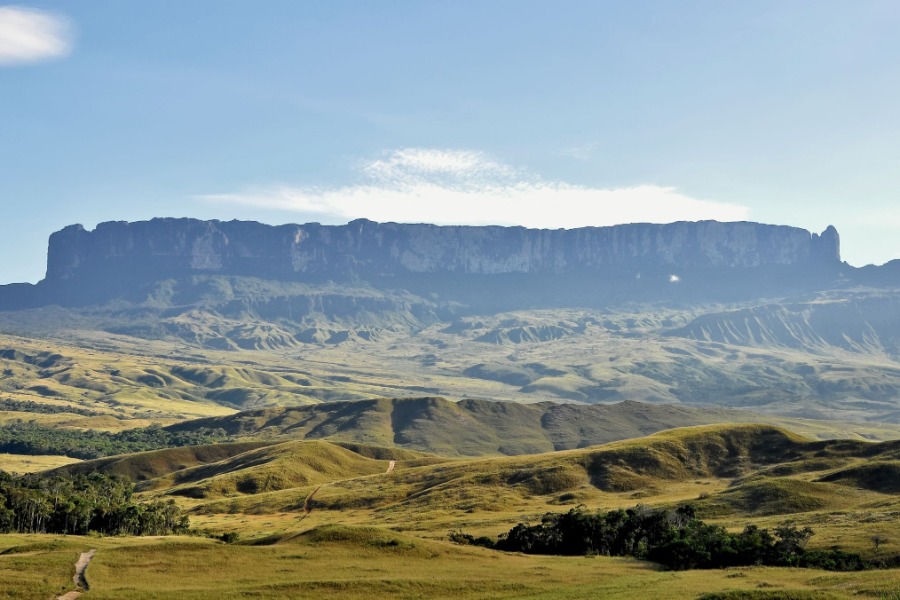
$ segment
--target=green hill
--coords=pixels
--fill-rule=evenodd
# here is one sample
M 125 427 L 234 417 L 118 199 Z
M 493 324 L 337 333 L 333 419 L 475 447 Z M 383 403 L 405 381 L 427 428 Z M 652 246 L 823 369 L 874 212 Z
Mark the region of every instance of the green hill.
M 49 476 L 56 473 L 70 475 L 100 472 L 112 475 L 120 475 L 137 482 L 154 479 L 180 470 L 225 460 L 252 450 L 269 445 L 272 442 L 242 442 L 238 443 L 218 444 L 199 446 L 189 446 L 122 455 L 81 462 L 49 471 Z
M 801 477 L 772 475 L 778 466 L 829 460 L 832 471 L 850 462 L 893 456 L 899 444 L 834 441 L 813 441 L 777 428 L 761 425 L 715 425 L 672 430 L 641 438 L 581 449 L 512 457 L 467 459 L 427 464 L 419 462 L 399 463 L 395 472 L 375 478 L 349 478 L 320 489 L 313 500 L 318 508 L 339 511 L 364 507 L 381 511 L 387 519 L 431 518 L 446 511 L 509 513 L 563 501 L 596 502 L 604 498 L 618 497 L 623 502 L 634 502 L 636 498 L 674 498 L 671 490 L 691 490 L 687 494 L 702 492 L 707 482 L 716 481 L 738 485 L 730 489 L 714 486 L 715 493 L 701 503 L 712 514 L 738 513 L 750 515 L 781 514 L 847 506 L 835 484 L 808 482 Z M 240 507 L 251 512 L 294 511 L 310 491 L 308 486 L 316 482 L 297 480 L 297 491 L 281 485 L 275 494 L 244 495 Z M 255 480 L 265 478 L 258 466 L 238 457 Z M 213 503 L 205 509 L 214 512 L 223 508 Z M 278 445 L 258 452 L 269 454 Z
M 189 431 L 200 427 L 220 428 L 235 436 L 277 437 L 282 436 L 304 439 L 323 439 L 402 447 L 449 456 L 473 456 L 491 454 L 518 455 L 589 446 L 629 437 L 637 437 L 668 428 L 736 419 L 736 411 L 652 405 L 632 402 L 592 406 L 550 403 L 524 404 L 467 399 L 457 403 L 438 397 L 369 400 L 350 402 L 335 402 L 306 407 L 277 408 L 246 411 L 229 416 L 200 419 L 176 424 L 168 428 L 174 431 Z
M 138 564 L 154 578 L 165 564 L 165 582 L 153 580 L 158 589 L 192 589 L 197 564 L 220 575 L 232 591 L 246 586 L 255 563 L 278 559 L 252 589 L 274 598 L 268 582 L 302 573 L 340 596 L 355 575 L 370 572 L 379 583 L 413 563 L 421 565 L 421 578 L 403 592 L 413 597 L 455 556 L 454 573 L 466 573 L 470 560 L 486 567 L 498 581 L 507 582 L 500 597 L 520 597 L 526 591 L 507 570 L 518 561 L 534 561 L 525 578 L 535 582 L 571 559 L 573 574 L 589 572 L 593 580 L 615 563 L 619 577 L 637 577 L 615 589 L 617 597 L 633 597 L 634 588 L 652 579 L 654 597 L 697 597 L 697 593 L 736 588 L 763 589 L 775 581 L 787 589 L 842 590 L 853 582 L 853 591 L 886 589 L 896 571 L 870 571 L 862 575 L 753 567 L 699 573 L 693 584 L 641 561 L 612 562 L 607 558 L 558 557 L 538 563 L 538 559 L 446 543 L 448 530 L 493 537 L 520 522 L 537 523 L 546 511 L 563 512 L 581 503 L 589 511 L 693 504 L 706 521 L 739 531 L 749 524 L 771 529 L 785 523 L 814 528 L 811 550 L 839 547 L 874 558 L 896 556 L 900 546 L 892 536 L 900 509 L 900 493 L 894 488 L 900 441 L 875 443 L 853 440 L 813 440 L 767 424 L 718 424 L 661 431 L 649 436 L 583 448 L 516 456 L 442 458 L 405 449 L 344 442 L 287 440 L 172 449 L 87 462 L 58 470 L 118 472 L 140 480 L 138 497 L 143 500 L 172 499 L 189 511 L 196 532 L 218 537 L 228 531 L 231 544 L 196 537 L 159 542 L 158 552 L 140 540 L 109 538 L 90 541 L 100 549 L 91 569 L 98 589 L 118 593 L 117 572 Z M 29 559 L 32 546 L 25 545 L 21 563 L 30 575 L 36 563 Z M 374 597 L 393 596 L 394 588 L 375 587 Z M 460 583 L 446 597 L 460 597 L 467 589 Z M 559 597 L 562 581 L 553 583 L 549 597 Z M 582 597 L 597 597 L 597 589 L 584 587 Z M 306 589 L 306 583 L 289 588 L 294 596 Z M 142 597 L 138 587 L 120 592 Z M 250 569 L 235 576 L 235 568 Z
M 839 425 L 762 416 L 748 412 L 710 407 L 689 407 L 629 402 L 596 405 L 562 404 L 547 402 L 528 404 L 468 399 L 457 402 L 438 397 L 386 398 L 347 402 L 332 402 L 306 406 L 249 410 L 221 417 L 202 418 L 171 425 L 171 431 L 192 431 L 199 428 L 224 429 L 229 435 L 251 439 L 326 439 L 330 441 L 400 447 L 448 456 L 518 455 L 581 448 L 628 438 L 636 438 L 670 428 L 729 422 L 768 422 L 825 437 L 833 437 Z M 866 425 L 857 424 L 848 428 L 866 430 Z

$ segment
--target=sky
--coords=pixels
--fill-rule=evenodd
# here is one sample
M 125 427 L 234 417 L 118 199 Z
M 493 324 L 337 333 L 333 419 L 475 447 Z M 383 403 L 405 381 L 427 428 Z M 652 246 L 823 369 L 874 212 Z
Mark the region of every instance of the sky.
M 48 235 L 67 225 L 168 216 L 281 223 L 342 223 L 362 217 L 380 221 L 518 225 L 553 228 L 701 219 L 746 220 L 796 226 L 818 232 L 833 224 L 841 234 L 843 259 L 857 266 L 900 258 L 900 4 L 894 0 L 601 1 L 255 0 L 103 0 L 4 4 L 0 2 L 0 283 L 40 280 L 44 275 Z

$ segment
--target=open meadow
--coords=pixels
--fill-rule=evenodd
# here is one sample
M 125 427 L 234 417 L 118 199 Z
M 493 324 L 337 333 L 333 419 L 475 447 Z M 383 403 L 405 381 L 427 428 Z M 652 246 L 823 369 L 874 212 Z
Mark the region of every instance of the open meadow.
M 454 543 L 449 536 L 454 530 L 494 538 L 520 521 L 535 523 L 545 511 L 564 512 L 580 505 L 588 511 L 645 506 L 667 508 L 690 503 L 705 520 L 737 532 L 749 523 L 770 529 L 789 522 L 815 530 L 808 548 L 825 550 L 834 546 L 875 559 L 900 556 L 900 491 L 895 486 L 900 444 L 894 442 L 816 441 L 767 426 L 719 425 L 674 430 L 591 448 L 513 457 L 449 458 L 401 449 L 312 441 L 269 441 L 171 449 L 77 463 L 52 471 L 51 475 L 97 470 L 128 477 L 137 482 L 139 500 L 173 499 L 189 514 L 194 535 L 145 537 L 8 534 L 0 538 L 0 587 L 3 598 L 51 598 L 74 589 L 74 563 L 82 551 L 98 550 L 87 569 L 85 598 L 561 598 L 897 598 L 900 593 L 900 570 L 893 568 L 848 572 L 754 566 L 672 572 L 655 563 L 622 557 L 525 555 Z

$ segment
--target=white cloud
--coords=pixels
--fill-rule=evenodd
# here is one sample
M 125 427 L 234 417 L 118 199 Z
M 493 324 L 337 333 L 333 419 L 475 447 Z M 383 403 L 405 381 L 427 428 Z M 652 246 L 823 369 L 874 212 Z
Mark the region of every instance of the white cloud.
M 64 56 L 70 53 L 72 45 L 71 40 L 71 27 L 68 19 L 51 12 L 16 6 L 0 6 L 0 66 L 33 63 Z
M 483 153 L 475 151 L 455 151 L 413 148 L 394 151 L 385 159 L 371 161 L 364 166 L 364 172 L 375 179 L 389 181 L 431 180 L 442 177 L 455 179 L 459 183 L 470 183 L 474 180 L 485 179 L 507 179 L 516 175 L 515 170 L 507 165 L 495 161 Z
M 278 186 L 235 193 L 200 196 L 208 201 L 306 213 L 331 221 L 367 218 L 382 222 L 424 222 L 440 224 L 479 224 L 520 225 L 536 228 L 569 228 L 639 222 L 667 223 L 682 220 L 692 221 L 711 219 L 726 221 L 745 220 L 748 215 L 747 207 L 696 199 L 680 193 L 673 187 L 646 185 L 610 189 L 586 187 L 559 181 L 548 181 L 495 160 L 480 152 L 425 149 L 404 149 L 392 153 L 385 158 L 367 163 L 361 171 L 369 178 L 365 184 L 333 187 L 306 187 Z
M 590 159 L 598 144 L 595 142 L 590 142 L 584 144 L 568 147 L 561 150 L 559 154 L 566 157 L 584 161 Z

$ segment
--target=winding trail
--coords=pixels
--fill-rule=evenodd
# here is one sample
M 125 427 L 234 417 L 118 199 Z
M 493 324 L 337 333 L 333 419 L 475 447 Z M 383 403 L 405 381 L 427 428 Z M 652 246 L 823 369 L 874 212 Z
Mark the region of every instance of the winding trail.
M 86 570 L 97 549 L 92 549 L 87 552 L 82 553 L 75 565 L 75 573 L 73 576 L 73 581 L 76 586 L 82 590 L 86 591 L 90 588 L 85 575 Z M 83 592 L 75 590 L 67 593 L 58 597 L 57 600 L 74 600 L 80 596 Z
M 304 513 L 299 519 L 298 523 L 303 521 L 312 511 L 312 505 L 311 503 L 314 496 L 319 490 L 323 486 L 319 485 L 306 497 L 303 508 Z
M 314 496 L 319 490 L 321 487 L 321 485 L 315 488 L 306 498 L 304 504 L 304 516 L 308 515 L 312 510 L 311 502 Z
M 303 509 L 304 513 L 300 518 L 298 522 L 302 522 L 312 511 L 312 499 L 322 486 L 319 485 L 305 498 Z M 390 460 L 385 474 L 389 474 L 393 472 L 396 464 L 396 460 Z M 70 598 L 64 598 L 60 597 L 58 600 L 72 600 L 78 596 L 74 596 Z M 86 581 L 84 588 L 87 589 Z M 83 553 L 82 558 L 85 556 Z

